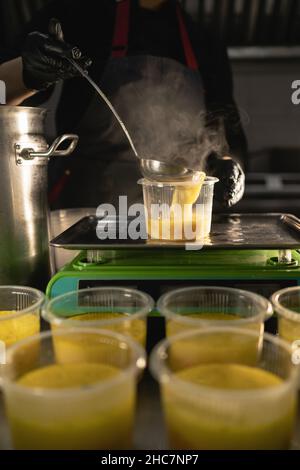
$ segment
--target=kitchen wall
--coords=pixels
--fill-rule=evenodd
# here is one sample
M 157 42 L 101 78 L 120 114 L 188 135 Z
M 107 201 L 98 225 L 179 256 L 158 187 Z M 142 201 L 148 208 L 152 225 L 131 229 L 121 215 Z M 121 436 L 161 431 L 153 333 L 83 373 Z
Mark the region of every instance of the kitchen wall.
M 300 105 L 296 106 L 292 103 L 291 98 L 292 92 L 291 85 L 294 80 L 300 80 L 300 60 L 294 63 L 285 61 L 271 62 L 266 61 L 262 62 L 232 62 L 235 87 L 235 95 L 237 103 L 242 110 L 243 119 L 245 119 L 244 113 L 248 116 L 249 122 L 244 124 L 248 139 L 250 152 L 255 152 L 270 148 L 279 147 L 290 148 L 299 147 L 299 159 L 300 157 Z

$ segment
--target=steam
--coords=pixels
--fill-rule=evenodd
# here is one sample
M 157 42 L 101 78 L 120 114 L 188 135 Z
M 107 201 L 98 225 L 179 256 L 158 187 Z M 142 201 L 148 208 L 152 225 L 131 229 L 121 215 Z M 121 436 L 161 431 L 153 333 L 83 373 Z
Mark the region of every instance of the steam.
M 140 158 L 147 158 L 180 164 L 192 169 L 201 170 L 205 169 L 205 161 L 210 152 L 216 152 L 224 155 L 228 149 L 225 135 L 224 122 L 224 112 L 217 111 L 213 113 L 207 114 L 205 106 L 205 100 L 203 90 L 196 78 L 189 74 L 176 71 L 159 71 L 155 68 L 150 70 L 140 79 L 124 84 L 115 98 L 118 110 L 123 119 L 132 138 Z

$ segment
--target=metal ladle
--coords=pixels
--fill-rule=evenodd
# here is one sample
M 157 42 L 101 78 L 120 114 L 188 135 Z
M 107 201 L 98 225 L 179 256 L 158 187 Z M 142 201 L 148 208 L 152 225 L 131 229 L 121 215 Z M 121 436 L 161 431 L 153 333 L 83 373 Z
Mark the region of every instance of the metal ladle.
M 87 80 L 111 111 L 115 117 L 123 131 L 131 147 L 136 158 L 138 158 L 141 172 L 144 178 L 160 182 L 177 181 L 188 181 L 195 180 L 200 173 L 176 164 L 168 163 L 146 158 L 141 159 L 138 154 L 134 144 L 126 127 L 119 115 L 108 98 L 98 86 L 91 78 L 86 71 L 83 70 L 73 58 L 66 54 L 65 57 L 81 75 L 81 76 Z M 78 59 L 78 53 L 77 48 L 74 48 L 74 53 Z
M 160 182 L 187 181 L 192 181 L 196 180 L 200 172 L 195 171 L 176 164 L 168 163 L 150 159 L 140 159 L 140 169 L 143 176 L 147 179 L 156 181 Z

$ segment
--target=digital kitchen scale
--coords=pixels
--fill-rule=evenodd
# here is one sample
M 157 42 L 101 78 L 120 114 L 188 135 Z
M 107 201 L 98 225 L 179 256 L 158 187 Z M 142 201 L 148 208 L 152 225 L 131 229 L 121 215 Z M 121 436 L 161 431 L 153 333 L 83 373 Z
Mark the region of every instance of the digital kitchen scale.
M 187 246 L 181 243 L 159 242 L 148 241 L 143 239 L 133 240 L 126 239 L 126 232 L 130 221 L 118 218 L 100 219 L 93 216 L 84 218 L 50 242 L 53 247 L 70 250 L 80 250 L 80 254 L 71 262 L 62 268 L 51 280 L 47 289 L 47 295 L 51 298 L 72 291 L 85 288 L 109 285 L 125 285 L 148 292 L 156 301 L 165 291 L 181 286 L 189 286 L 197 284 L 224 285 L 252 290 L 268 297 L 275 291 L 281 288 L 300 284 L 300 220 L 294 216 L 286 214 L 229 214 L 227 215 L 214 215 L 211 236 L 202 244 Z M 98 236 L 107 224 L 115 228 L 117 236 L 115 240 L 99 240 Z

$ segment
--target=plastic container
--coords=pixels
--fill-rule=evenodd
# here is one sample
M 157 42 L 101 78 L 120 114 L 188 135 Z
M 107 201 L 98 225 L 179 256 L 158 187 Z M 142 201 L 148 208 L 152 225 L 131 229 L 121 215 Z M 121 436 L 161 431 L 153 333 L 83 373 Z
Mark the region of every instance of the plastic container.
M 40 328 L 40 312 L 46 296 L 40 291 L 29 287 L 11 286 L 0 286 L 0 343 L 1 355 L 5 352 L 5 348 L 22 339 L 35 334 L 39 332 Z M 5 362 L 5 358 L 2 357 L 0 363 Z
M 127 449 L 131 448 L 134 423 L 136 384 L 137 376 L 145 366 L 145 354 L 142 348 L 130 339 L 109 331 L 82 329 L 67 329 L 44 333 L 18 343 L 9 349 L 7 356 L 7 367 L 2 382 L 5 398 L 6 412 L 15 449 L 52 450 L 72 450 Z M 76 350 L 85 351 L 84 355 L 62 358 L 56 356 L 56 347 L 59 342 L 67 342 Z
M 250 331 L 228 328 L 213 328 L 208 330 L 189 331 L 166 340 L 159 344 L 151 355 L 150 366 L 152 373 L 160 383 L 165 417 L 169 439 L 169 448 L 184 450 L 235 450 L 286 449 L 290 447 L 295 423 L 297 403 L 297 393 L 296 388 L 298 368 L 291 360 L 291 346 L 277 337 L 265 334 L 257 354 L 256 361 L 250 365 L 245 355 L 228 354 L 228 344 L 235 344 L 240 348 L 258 335 Z M 187 366 L 175 367 L 172 356 L 174 347 L 180 342 L 189 343 L 198 344 L 198 350 L 194 353 L 192 362 Z M 214 347 L 217 338 L 218 348 Z
M 211 230 L 214 186 L 219 180 L 215 178 L 207 177 L 202 183 L 202 188 L 200 182 L 174 182 L 167 183 L 155 182 L 145 179 L 141 180 L 137 183 L 142 185 L 146 217 L 147 231 L 149 239 L 155 240 L 176 242 L 201 240 L 208 236 Z
M 274 293 L 271 299 L 274 309 L 278 316 L 279 335 L 284 339 L 293 344 L 298 349 L 300 349 L 300 287 L 295 287 L 291 288 L 287 288 Z
M 146 341 L 146 328 L 147 316 L 152 310 L 154 306 L 154 301 L 149 295 L 137 290 L 118 287 L 105 287 L 101 288 L 94 288 L 81 290 L 62 295 L 51 300 L 45 307 L 43 314 L 44 319 L 48 321 L 54 327 L 93 327 L 112 330 L 116 332 L 131 337 L 145 347 Z
M 271 303 L 263 297 L 257 294 L 247 291 L 232 288 L 203 286 L 186 288 L 178 289 L 165 294 L 158 300 L 158 309 L 166 318 L 167 335 L 171 336 L 187 330 L 204 327 L 219 326 L 226 326 L 240 328 L 247 328 L 260 333 L 264 332 L 264 321 L 268 319 L 273 314 L 273 309 Z

